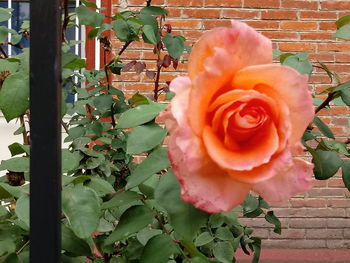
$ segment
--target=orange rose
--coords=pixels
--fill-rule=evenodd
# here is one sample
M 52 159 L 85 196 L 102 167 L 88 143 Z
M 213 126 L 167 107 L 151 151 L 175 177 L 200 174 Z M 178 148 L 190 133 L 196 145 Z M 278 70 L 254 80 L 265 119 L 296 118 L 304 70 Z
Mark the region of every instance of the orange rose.
M 170 133 L 169 144 L 169 156 L 174 173 L 181 185 L 182 199 L 193 204 L 200 209 L 213 213 L 230 210 L 241 203 L 251 189 L 270 202 L 279 202 L 311 187 L 311 179 L 313 172 L 313 165 L 303 160 L 294 158 L 293 155 L 302 153 L 302 146 L 300 140 L 308 124 L 312 121 L 314 114 L 311 95 L 308 89 L 307 77 L 288 67 L 272 64 L 272 46 L 269 40 L 242 22 L 232 22 L 232 28 L 217 28 L 204 34 L 194 46 L 190 56 L 188 69 L 189 77 L 177 77 L 171 82 L 170 89 L 176 93 L 166 123 Z

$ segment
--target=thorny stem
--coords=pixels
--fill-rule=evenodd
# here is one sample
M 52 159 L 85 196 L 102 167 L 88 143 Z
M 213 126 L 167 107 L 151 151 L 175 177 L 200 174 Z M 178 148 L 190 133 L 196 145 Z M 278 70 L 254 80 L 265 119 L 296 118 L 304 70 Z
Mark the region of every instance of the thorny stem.
M 323 101 L 323 103 L 316 108 L 315 113 L 317 113 L 324 108 L 330 105 L 328 104 L 332 101 L 335 94 L 335 92 L 329 92 L 327 97 L 325 101 Z
M 64 0 L 63 3 L 64 14 L 64 18 L 62 28 L 62 42 L 65 42 L 66 41 L 65 36 L 66 31 L 69 21 L 69 15 L 68 4 L 68 0 Z
M 133 41 L 131 40 L 126 42 L 125 43 L 120 51 L 119 50 L 118 56 L 122 55 L 122 54 L 126 49 Z
M 108 51 L 104 50 L 104 65 L 105 63 L 104 69 L 106 76 L 107 86 L 107 90 L 109 90 L 111 88 L 109 75 L 108 68 L 108 64 L 106 64 L 107 56 L 107 52 Z M 111 106 L 111 120 L 113 128 L 115 128 L 116 124 L 114 116 L 115 113 L 114 112 L 113 103 Z
M 16 253 L 18 255 L 29 245 L 30 241 L 29 239 Z
M 26 127 L 25 126 L 24 115 L 22 115 L 19 117 L 21 125 L 23 128 L 22 136 L 23 138 L 23 143 L 26 145 L 30 144 L 28 142 Z
M 5 56 L 3 57 L 8 58 L 8 56 L 6 52 L 3 48 L 1 44 L 0 47 L 0 52 Z
M 67 134 L 68 134 L 68 127 L 66 123 L 62 120 L 61 119 L 61 124 Z

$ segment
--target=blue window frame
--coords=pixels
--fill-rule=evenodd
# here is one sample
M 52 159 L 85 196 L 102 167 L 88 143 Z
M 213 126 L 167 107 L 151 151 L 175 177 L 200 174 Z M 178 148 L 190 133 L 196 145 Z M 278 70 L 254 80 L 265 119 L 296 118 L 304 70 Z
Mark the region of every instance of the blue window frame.
M 11 20 L 0 23 L 1 26 L 5 26 L 18 32 L 19 32 L 24 21 L 29 20 L 30 16 L 29 12 L 30 8 L 30 0 L 0 0 L 0 8 L 12 8 L 13 10 Z M 10 45 L 3 45 L 4 50 L 6 51 L 9 56 L 18 54 L 22 52 L 22 48 L 28 48 L 30 45 L 30 41 L 28 37 L 22 37 L 22 38 L 18 45 L 14 46 Z M 82 34 L 84 34 L 80 28 L 74 27 L 69 27 L 66 32 L 66 36 L 67 40 L 82 40 Z M 82 44 L 77 44 L 71 48 L 70 52 L 80 56 L 84 55 L 83 48 L 84 48 Z M 68 8 L 69 8 L 69 12 L 74 12 L 75 8 L 80 4 L 78 0 L 70 0 Z M 66 101 L 71 103 L 75 100 L 73 94 L 68 94 Z M 64 89 L 69 90 L 68 85 Z

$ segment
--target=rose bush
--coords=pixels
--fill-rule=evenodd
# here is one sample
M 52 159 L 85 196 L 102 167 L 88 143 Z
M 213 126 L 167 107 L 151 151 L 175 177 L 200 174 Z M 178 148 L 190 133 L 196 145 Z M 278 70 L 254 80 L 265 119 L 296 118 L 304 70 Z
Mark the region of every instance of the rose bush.
M 301 137 L 314 116 L 312 97 L 308 88 L 306 75 L 301 75 L 290 67 L 272 64 L 272 44 L 269 40 L 244 23 L 233 21 L 231 27 L 215 29 L 207 33 L 195 44 L 189 57 L 188 76 L 178 77 L 171 82 L 170 89 L 176 94 L 166 115 L 166 125 L 170 132 L 169 145 L 169 155 L 174 173 L 181 185 L 181 193 L 182 199 L 195 205 L 196 207 L 211 213 L 230 210 L 241 203 L 251 189 L 269 202 L 279 202 L 310 188 L 314 165 L 294 156 L 302 153 Z

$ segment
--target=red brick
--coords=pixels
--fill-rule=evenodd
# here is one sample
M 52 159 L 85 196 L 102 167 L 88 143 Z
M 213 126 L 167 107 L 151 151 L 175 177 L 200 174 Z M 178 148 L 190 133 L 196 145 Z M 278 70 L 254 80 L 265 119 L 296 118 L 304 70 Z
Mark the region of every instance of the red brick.
M 270 240 L 264 240 L 263 244 L 262 242 L 263 248 L 270 248 L 289 249 L 298 248 L 302 249 L 309 248 L 325 248 L 326 246 L 326 241 L 324 240 L 311 240 L 297 239 L 293 240 L 289 239 L 281 240 L 274 240 L 268 239 Z
M 319 29 L 322 30 L 330 30 L 335 31 L 332 33 L 335 33 L 336 28 L 336 24 L 333 22 L 321 22 L 323 21 L 319 22 Z
M 343 230 L 341 229 L 324 229 L 321 231 L 318 229 L 307 229 L 306 232 L 306 238 L 309 239 L 338 239 L 343 237 Z
M 205 0 L 205 6 L 218 7 L 231 7 L 229 8 L 236 7 L 242 7 L 242 1 L 240 0 L 224 0 L 226 1 L 218 0 Z M 190 6 L 189 4 L 188 6 Z
M 273 231 L 271 228 L 269 238 L 278 239 L 300 239 L 304 238 L 305 234 L 305 229 L 284 229 L 280 235 L 273 232 Z
M 322 217 L 326 218 L 339 217 L 345 217 L 345 209 L 341 208 L 308 208 L 307 211 L 307 216 L 310 217 Z
M 344 62 L 349 63 L 350 61 L 350 54 L 346 54 L 346 53 L 344 54 L 338 53 L 336 54 L 335 55 L 335 61 L 338 62 Z
M 204 29 L 208 30 L 216 27 L 220 27 L 224 26 L 227 27 L 231 25 L 231 21 L 229 20 L 205 20 L 203 21 L 204 27 Z
M 280 3 L 279 0 L 263 0 L 265 1 L 257 0 L 245 0 L 244 3 L 244 7 L 257 8 L 276 8 L 280 7 Z
M 297 14 L 296 11 L 288 10 L 289 11 L 277 10 L 265 10 L 261 12 L 262 19 L 271 20 L 292 20 L 297 18 Z
M 350 9 L 350 2 L 348 1 L 322 1 L 321 3 L 321 7 L 322 9 L 335 10 L 341 10 Z
M 291 199 L 290 202 L 293 208 L 294 207 L 326 207 L 326 200 L 324 199 Z
M 326 228 L 327 226 L 327 221 L 330 219 L 320 218 L 309 218 L 306 220 L 303 218 L 290 218 L 289 221 L 289 227 L 292 228 Z
M 262 31 L 261 33 L 265 36 L 271 39 L 275 39 L 277 40 L 282 39 L 286 39 L 295 40 L 299 39 L 299 37 L 297 33 L 292 32 L 288 32 L 272 31 Z
M 332 33 L 318 32 L 316 33 L 310 32 L 306 33 L 300 33 L 300 39 L 303 40 L 311 40 L 320 41 L 329 40 L 333 40 L 335 39 L 331 36 L 333 35 Z
M 282 22 L 281 23 L 281 29 L 288 30 L 296 30 L 300 31 L 305 30 L 316 30 L 317 28 L 317 23 L 308 21 L 309 22 L 299 21 L 284 21 Z
M 201 20 L 188 19 L 184 20 L 178 19 L 168 19 L 167 22 L 169 24 L 171 24 L 174 29 L 200 29 L 201 27 Z
M 345 208 L 350 207 L 350 200 L 348 199 L 329 199 L 327 202 L 329 207 L 343 207 Z
M 350 228 L 350 220 L 347 218 L 332 218 L 327 221 L 327 226 L 330 228 L 342 228 L 340 229 L 346 228 Z
M 287 8 L 304 9 L 317 9 L 318 5 L 319 4 L 315 1 L 297 0 L 281 0 L 282 8 Z
M 295 42 L 291 43 L 280 43 L 279 46 L 280 50 L 283 51 L 312 51 L 316 50 L 317 45 L 314 43 L 308 43 Z
M 303 19 L 312 19 L 316 20 L 323 19 L 330 19 L 334 21 L 337 19 L 337 13 L 335 12 L 331 12 L 313 11 L 301 11 L 300 14 L 300 18 Z
M 194 18 L 206 18 L 204 19 L 211 18 L 219 18 L 220 16 L 220 9 L 211 9 L 207 8 L 205 9 L 185 9 L 183 10 L 183 14 L 185 17 Z
M 348 240 L 327 240 L 326 244 L 327 246 L 327 248 L 332 249 L 343 249 L 350 248 L 350 241 Z
M 179 6 L 190 7 L 188 6 L 195 7 L 199 7 L 203 5 L 203 0 L 167 0 L 167 6 Z
M 246 21 L 247 24 L 254 28 L 258 30 L 260 29 L 265 30 L 274 29 L 278 29 L 279 27 L 279 23 L 275 21 Z
M 260 17 L 260 13 L 257 11 L 252 11 L 244 9 L 224 9 L 223 11 L 222 18 L 244 18 L 255 19 Z

